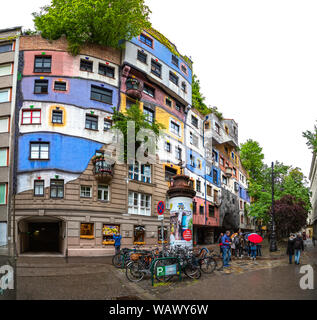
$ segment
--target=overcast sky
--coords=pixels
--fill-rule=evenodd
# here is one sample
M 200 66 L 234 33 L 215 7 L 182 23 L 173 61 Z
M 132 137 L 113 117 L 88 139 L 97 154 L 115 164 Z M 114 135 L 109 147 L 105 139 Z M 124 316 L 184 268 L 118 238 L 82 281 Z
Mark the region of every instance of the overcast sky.
M 239 142 L 244 142 L 249 138 L 257 140 L 263 148 L 266 164 L 276 160 L 302 168 L 304 174 L 308 176 L 312 155 L 305 143 L 302 132 L 308 129 L 312 130 L 317 117 L 317 43 L 316 39 L 317 21 L 316 17 L 317 7 L 317 0 L 151 0 L 146 0 L 152 11 L 151 20 L 154 28 L 158 29 L 176 45 L 181 53 L 190 56 L 194 63 L 194 70 L 201 82 L 202 90 L 208 105 L 218 107 L 225 117 L 235 119 L 239 125 Z M 39 7 L 51 2 L 47 0 L 9 0 L 2 4 L 0 28 L 22 25 L 27 28 L 33 27 L 31 12 L 38 11 Z

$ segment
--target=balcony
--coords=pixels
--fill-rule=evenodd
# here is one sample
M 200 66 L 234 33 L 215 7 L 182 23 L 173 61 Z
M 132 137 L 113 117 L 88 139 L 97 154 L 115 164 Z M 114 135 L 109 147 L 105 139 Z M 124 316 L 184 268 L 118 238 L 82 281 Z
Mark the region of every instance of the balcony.
M 99 158 L 95 158 L 92 160 L 94 165 L 93 172 L 96 179 L 97 180 L 101 182 L 108 183 L 112 180 L 114 171 L 114 165 L 108 163 L 104 158 L 100 157 Z
M 142 85 L 140 81 L 134 78 L 128 78 L 126 81 L 126 94 L 132 98 L 138 100 L 140 100 L 142 97 Z

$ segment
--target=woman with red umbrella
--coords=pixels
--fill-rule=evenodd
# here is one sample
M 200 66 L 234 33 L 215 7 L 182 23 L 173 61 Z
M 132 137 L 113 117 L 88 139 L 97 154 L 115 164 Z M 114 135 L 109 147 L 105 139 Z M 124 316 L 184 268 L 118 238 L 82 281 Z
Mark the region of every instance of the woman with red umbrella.
M 263 238 L 259 235 L 255 233 L 253 233 L 248 236 L 248 240 L 250 241 L 251 247 L 250 245 L 251 253 L 251 258 L 254 260 L 256 260 L 257 250 L 257 244 L 261 243 L 263 240 Z

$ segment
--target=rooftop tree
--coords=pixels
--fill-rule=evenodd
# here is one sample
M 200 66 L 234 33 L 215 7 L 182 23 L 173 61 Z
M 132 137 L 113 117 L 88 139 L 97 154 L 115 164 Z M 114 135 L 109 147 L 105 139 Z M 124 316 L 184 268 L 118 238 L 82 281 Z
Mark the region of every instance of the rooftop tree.
M 140 34 L 142 30 L 152 27 L 149 21 L 150 8 L 145 5 L 144 0 L 52 0 L 51 5 L 42 7 L 40 13 L 33 13 L 35 26 L 36 30 L 40 32 L 43 37 L 50 40 L 56 40 L 65 35 L 69 45 L 69 51 L 74 55 L 78 54 L 82 45 L 92 43 L 116 48 L 120 48 L 124 40 L 129 40 Z
M 303 133 L 303 137 L 307 139 L 307 141 L 306 143 L 309 148 L 310 149 L 311 149 L 313 153 L 317 153 L 317 125 L 314 125 L 314 131 L 310 131 L 308 130 L 304 132 Z

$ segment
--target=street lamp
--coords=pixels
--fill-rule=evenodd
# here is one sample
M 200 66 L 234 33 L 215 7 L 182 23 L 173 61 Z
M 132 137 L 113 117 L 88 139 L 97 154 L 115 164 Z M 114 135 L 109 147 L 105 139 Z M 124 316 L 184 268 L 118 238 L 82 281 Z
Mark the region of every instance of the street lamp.
M 271 227 L 270 246 L 270 252 L 275 252 L 277 251 L 276 232 L 275 218 L 274 203 L 274 164 L 272 161 L 272 200 L 271 219 Z

